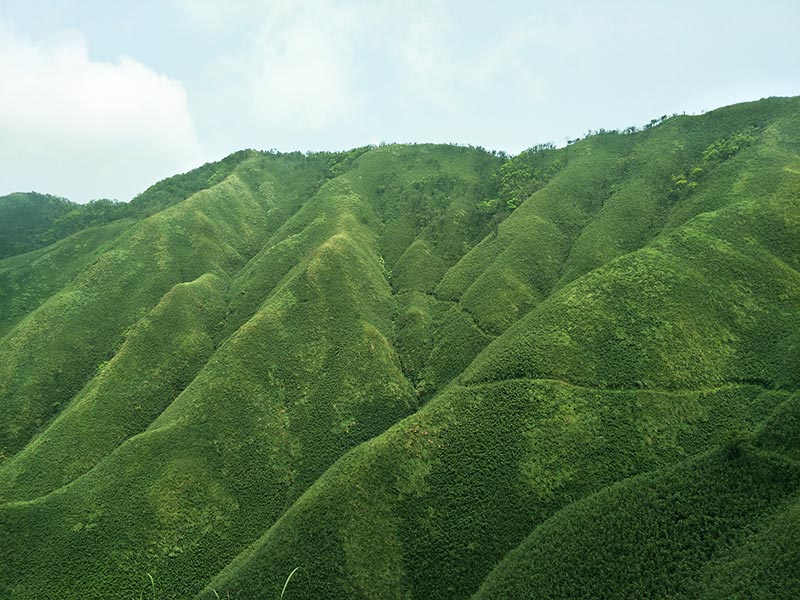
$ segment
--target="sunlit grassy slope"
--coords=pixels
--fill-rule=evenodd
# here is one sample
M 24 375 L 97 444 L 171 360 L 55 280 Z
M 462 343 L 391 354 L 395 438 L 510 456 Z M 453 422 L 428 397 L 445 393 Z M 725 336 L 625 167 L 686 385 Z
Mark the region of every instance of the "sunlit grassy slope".
M 800 99 L 769 99 L 693 117 L 675 117 L 634 134 L 600 133 L 558 150 L 542 146 L 510 159 L 475 148 L 395 145 L 310 155 L 243 152 L 149 188 L 119 217 L 70 233 L 49 246 L 0 260 L 0 598 L 139 598 L 153 576 L 158 598 L 276 598 L 294 567 L 286 598 L 783 598 L 798 596 L 800 475 Z

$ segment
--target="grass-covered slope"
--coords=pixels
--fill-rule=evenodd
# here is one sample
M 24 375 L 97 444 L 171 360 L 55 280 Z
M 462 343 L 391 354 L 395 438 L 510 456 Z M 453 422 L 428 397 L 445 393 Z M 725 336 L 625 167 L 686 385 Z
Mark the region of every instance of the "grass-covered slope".
M 61 291 L 51 297 L 10 331 L 0 343 L 0 395 L 6 413 L 0 431 L 0 447 L 7 455 L 18 451 L 76 394 L 105 361 L 113 357 L 114 346 L 127 328 L 149 311 L 172 286 L 181 281 L 190 281 L 208 272 L 224 273 L 243 261 L 257 239 L 263 207 L 249 189 L 235 175 L 215 188 L 141 222 L 124 233 Z M 244 220 L 231 209 L 230 204 L 241 206 Z
M 99 249 L 112 240 L 131 224 L 131 220 L 121 220 L 103 226 L 87 228 L 45 248 L 9 258 L 0 261 L 0 338 L 15 326 L 19 321 L 60 290 L 90 264 Z
M 766 388 L 796 389 L 798 332 L 794 317 L 800 308 L 800 277 L 758 242 L 757 231 L 782 229 L 773 212 L 730 208 L 690 222 L 647 248 L 587 275 L 552 296 L 484 350 L 460 380 L 469 387 L 451 387 L 397 432 L 370 443 L 374 453 L 367 461 L 381 464 L 370 480 L 366 499 L 358 501 L 344 482 L 360 481 L 367 475 L 347 473 L 331 484 L 343 520 L 334 519 L 342 549 L 318 555 L 318 549 L 282 542 L 279 529 L 273 529 L 213 585 L 250 594 L 272 581 L 264 578 L 270 565 L 307 564 L 314 573 L 338 554 L 347 555 L 346 538 L 374 531 L 378 537 L 361 539 L 363 546 L 374 547 L 386 530 L 398 538 L 395 555 L 383 558 L 394 570 L 392 576 L 411 597 L 462 597 L 474 590 L 490 568 L 522 533 L 587 493 L 640 472 L 656 469 L 720 444 L 730 430 L 750 430 L 786 397 L 787 392 L 767 392 Z M 308 597 L 350 597 L 353 580 L 337 583 L 326 577 L 305 583 Z M 729 218 L 746 227 L 753 237 L 734 252 L 718 238 L 696 232 L 724 228 L 739 237 Z M 325 522 L 287 520 L 286 529 L 301 529 L 299 539 L 317 539 L 332 523 L 326 512 Z M 377 515 L 356 516 L 360 508 L 376 503 L 386 513 L 384 527 L 368 527 Z M 792 242 L 772 236 L 776 247 L 800 246 L 800 231 L 792 231 Z M 340 567 L 360 582 L 368 576 L 340 559 Z M 306 511 L 315 515 L 314 502 L 328 504 L 309 492 Z M 749 297 L 737 292 L 739 282 L 749 281 Z M 696 244 L 692 252 L 678 253 L 687 239 Z M 762 268 L 747 272 L 747 264 L 757 264 Z M 739 307 L 749 299 L 747 314 Z
M 518 381 L 470 388 L 453 388 L 386 434 L 346 456 L 316 484 L 254 545 L 211 582 L 202 598 L 214 598 L 213 591 L 246 597 L 268 597 L 280 588 L 286 573 L 299 564 L 303 570 L 294 582 L 297 595 L 310 598 L 389 597 L 449 598 L 466 597 L 476 590 L 493 565 L 526 536 L 533 527 L 573 501 L 627 476 L 664 466 L 720 442 L 727 428 L 746 429 L 783 396 L 762 395 L 758 388 L 728 388 L 702 394 L 697 392 L 678 394 L 595 391 L 546 381 Z M 712 420 L 718 424 L 711 430 L 707 425 Z
M 796 394 L 779 408 L 776 414 L 751 442 L 750 438 L 731 440 L 720 448 L 667 469 L 633 478 L 571 505 L 540 526 L 494 570 L 474 598 L 638 598 L 731 598 L 735 597 L 792 598 L 800 594 L 800 559 L 796 544 L 800 530 L 797 519 L 800 502 L 800 463 L 796 459 L 800 438 L 797 433 L 799 398 Z
M 155 185 L 131 203 L 127 218 L 79 230 L 44 248 L 0 261 L 0 515 L 0 598 L 139 598 L 152 575 L 158 598 L 276 598 L 292 569 L 287 598 L 676 597 L 782 596 L 795 591 L 798 489 L 797 396 L 800 379 L 800 101 L 773 99 L 675 119 L 633 134 L 601 133 L 559 149 L 541 145 L 511 159 L 474 148 L 393 145 L 311 155 L 243 152 Z
M 224 312 L 222 279 L 209 273 L 192 282 L 176 284 L 147 315 L 125 332 L 123 341 L 111 360 L 98 366 L 97 373 L 43 432 L 21 451 L 1 465 L 0 497 L 7 499 L 36 497 L 50 492 L 89 470 L 101 459 L 129 437 L 142 431 L 161 413 L 188 384 L 213 353 L 214 345 L 213 335 L 222 320 Z
M 418 400 L 392 345 L 394 303 L 384 262 L 378 253 L 379 219 L 369 198 L 356 193 L 350 177 L 340 176 L 321 186 L 235 273 L 223 267 L 190 283 L 179 283 L 127 333 L 121 346 L 37 439 L 0 466 L 8 519 L 22 532 L 38 522 L 37 535 L 51 550 L 31 553 L 18 537 L 11 546 L 7 569 L 19 580 L 13 589 L 34 590 L 38 596 L 87 597 L 110 587 L 136 594 L 144 571 L 155 574 L 173 597 L 186 597 L 203 585 L 202 572 L 218 570 L 285 510 L 326 468 L 347 450 L 376 435 L 416 409 Z M 108 563 L 87 576 L 88 565 L 101 552 Z M 169 209 L 167 215 L 215 191 L 215 187 Z M 90 497 L 94 519 L 90 528 L 82 517 Z M 86 449 L 76 455 L 69 440 L 79 438 Z M 275 171 L 267 170 L 259 176 L 269 185 Z M 232 199 L 218 205 L 236 215 Z M 457 159 L 471 156 L 469 150 L 453 149 Z M 263 206 L 272 207 L 272 196 L 264 196 Z M 151 468 L 156 455 L 164 468 Z M 252 226 L 252 213 L 244 212 L 245 221 Z M 75 535 L 76 531 L 93 531 L 91 536 Z M 268 221 L 258 231 L 270 233 Z M 75 516 L 55 520 L 57 514 Z
M 696 218 L 638 251 L 625 255 L 562 288 L 526 316 L 472 364 L 463 377 L 468 383 L 514 378 L 552 378 L 601 387 L 624 388 L 694 389 L 736 381 L 756 382 L 769 387 L 797 388 L 799 384 L 800 345 L 795 321 L 800 307 L 800 274 L 790 266 L 800 239 L 800 228 L 794 219 L 797 198 L 766 198 L 762 201 L 743 201 Z
M 273 527 L 206 589 L 208 598 L 215 592 L 265 597 L 279 588 L 284 575 L 300 564 L 308 573 L 292 581 L 300 597 L 466 597 L 476 590 L 493 565 L 534 527 L 584 495 L 638 473 L 660 469 L 721 445 L 732 430 L 752 431 L 789 393 L 770 388 L 796 389 L 800 280 L 795 267 L 799 244 L 797 179 L 780 177 L 769 186 L 756 189 L 733 185 L 727 200 L 676 223 L 681 198 L 666 208 L 651 239 L 567 284 L 552 283 L 553 291 L 484 350 L 460 378 L 462 385 L 450 388 L 408 420 L 340 462 Z M 784 147 L 796 127 L 788 111 L 771 123 L 760 148 L 765 168 L 780 176 L 798 162 L 796 148 Z M 496 239 L 519 223 L 544 223 L 542 216 L 528 217 L 544 187 L 501 224 Z M 493 242 L 492 234 L 448 273 L 437 291 L 462 268 L 483 269 L 469 264 L 483 247 Z M 501 284 L 481 295 L 488 305 L 505 298 Z M 421 302 L 413 322 L 424 329 L 426 310 Z M 700 158 L 717 141 L 705 139 L 696 146 Z M 553 251 L 547 247 L 527 253 L 529 261 Z M 655 143 L 657 129 L 638 140 L 643 145 Z M 305 539 L 325 539 L 330 546 L 306 546 Z M 497 261 L 507 260 L 511 242 L 502 246 Z M 664 203 L 670 204 L 672 177 L 664 188 Z M 759 168 L 756 154 L 746 161 L 747 170 Z M 565 166 L 552 182 L 570 175 Z M 358 558 L 358 549 L 367 547 L 370 555 Z M 739 152 L 727 160 L 744 160 Z
M 260 186 L 280 178 L 271 172 L 258 180 L 252 172 L 265 171 L 271 157 L 254 156 L 251 160 L 241 162 L 233 173 L 212 187 L 195 194 L 188 199 L 125 228 L 115 239 L 94 256 L 70 279 L 64 276 L 65 285 L 19 322 L 0 342 L 0 394 L 8 417 L 0 425 L 0 451 L 8 455 L 17 451 L 54 416 L 58 414 L 72 397 L 97 373 L 100 366 L 111 359 L 124 339 L 125 332 L 149 312 L 175 284 L 191 281 L 207 273 L 228 279 L 258 250 L 276 221 L 287 218 L 294 206 L 284 207 L 284 201 L 289 195 L 276 199 L 272 185 Z M 44 280 L 48 273 L 51 255 L 58 259 L 64 252 L 47 252 L 47 262 L 22 263 L 21 257 L 8 258 L 0 267 L 0 273 L 7 262 L 16 263 L 10 274 L 29 268 L 36 280 Z M 306 171 L 302 181 L 303 188 L 321 179 L 316 165 L 301 163 L 292 170 Z M 19 288 L 36 285 L 32 277 L 20 277 Z M 59 244 L 74 247 L 82 234 L 77 239 L 69 238 Z M 20 296 L 13 294 L 10 301 L 18 300 Z
M 46 553 L 30 554 L 25 547 L 13 547 L 10 568 L 16 570 L 28 588 L 43 596 L 84 597 L 102 593 L 108 586 L 135 595 L 142 572 L 151 572 L 176 598 L 191 595 L 207 569 L 219 569 L 234 551 L 281 513 L 292 499 L 346 449 L 378 433 L 414 408 L 415 399 L 382 332 L 387 326 L 389 289 L 351 211 L 359 210 L 359 198 L 340 193 L 332 199 L 330 185 L 319 192 L 331 222 L 342 221 L 313 251 L 302 266 L 268 296 L 257 312 L 224 343 L 195 379 L 143 433 L 131 439 L 84 476 L 50 495 L 27 503 L 9 503 L 9 510 L 22 512 L 16 521 L 42 522 L 35 535 L 58 542 Z M 87 536 L 75 536 L 75 526 L 83 531 L 86 497 L 95 498 L 91 504 L 97 527 Z M 107 558 L 106 565 L 87 574 L 90 557 L 99 551 Z M 55 520 L 42 515 L 75 515 Z M 123 488 L 129 499 L 121 501 L 119 494 Z M 63 570 L 65 560 L 74 566 Z

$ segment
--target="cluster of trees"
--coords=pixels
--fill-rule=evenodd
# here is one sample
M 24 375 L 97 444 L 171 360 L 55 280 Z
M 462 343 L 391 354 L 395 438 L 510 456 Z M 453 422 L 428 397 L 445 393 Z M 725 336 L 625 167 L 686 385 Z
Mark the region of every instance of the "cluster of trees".
M 63 197 L 32 193 L 15 193 L 0 198 L 0 258 L 27 252 L 38 247 L 40 237 L 45 234 L 55 220 L 71 210 L 75 205 Z
M 566 156 L 558 155 L 554 143 L 548 142 L 531 147 L 504 163 L 493 175 L 493 193 L 486 199 L 477 204 L 478 212 L 493 220 L 495 233 L 499 224 L 503 220 L 530 196 L 549 182 L 552 178 L 566 163 Z
M 71 234 L 86 228 L 105 224 L 123 218 L 134 215 L 135 211 L 132 206 L 127 203 L 109 199 L 98 199 L 82 205 L 75 205 L 73 209 L 58 217 L 41 238 L 41 245 L 47 245 Z
M 682 172 L 672 176 L 671 180 L 672 186 L 670 193 L 670 199 L 674 201 L 696 189 L 701 179 L 705 177 L 709 171 L 756 141 L 758 129 L 752 126 L 720 139 L 706 147 L 702 154 L 702 159 L 700 164 L 693 166 Z
M 61 197 L 31 192 L 29 193 L 16 193 L 0 198 L 0 258 L 21 254 L 50 244 L 66 236 L 91 226 L 101 225 L 134 214 L 133 208 L 128 204 L 106 199 L 95 200 L 86 204 L 80 205 Z
M 650 129 L 658 125 L 663 123 L 669 119 L 680 116 L 677 112 L 670 115 L 663 115 L 658 118 L 654 118 L 642 126 L 632 125 L 623 129 L 608 129 L 602 128 L 595 130 L 589 129 L 585 135 L 567 139 L 567 145 L 571 145 L 583 139 L 596 135 L 612 134 L 623 135 L 629 135 Z M 684 111 L 683 115 L 687 114 Z

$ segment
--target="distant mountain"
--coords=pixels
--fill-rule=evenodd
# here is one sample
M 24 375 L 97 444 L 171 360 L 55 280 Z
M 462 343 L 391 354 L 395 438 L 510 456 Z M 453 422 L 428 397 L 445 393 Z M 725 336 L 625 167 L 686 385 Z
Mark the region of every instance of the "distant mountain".
M 290 572 L 285 598 L 463 599 L 800 597 L 800 138 L 800 98 L 774 98 L 691 116 L 663 118 L 641 130 L 599 132 L 560 148 L 538 146 L 511 158 L 479 148 L 439 145 L 385 145 L 337 153 L 287 154 L 246 151 L 156 184 L 129 204 L 97 204 L 96 218 L 62 199 L 19 194 L 1 200 L 0 322 L 0 599 L 279 598 Z
M 79 206 L 63 198 L 32 192 L 28 193 L 14 193 L 4 196 L 0 196 L 0 259 L 29 251 L 47 244 L 45 238 L 47 233 L 58 219 Z

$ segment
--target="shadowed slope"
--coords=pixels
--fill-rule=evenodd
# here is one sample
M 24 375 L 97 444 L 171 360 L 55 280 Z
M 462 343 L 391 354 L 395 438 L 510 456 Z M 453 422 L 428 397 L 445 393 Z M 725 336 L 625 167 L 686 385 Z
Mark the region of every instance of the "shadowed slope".
M 796 518 L 800 496 L 800 463 L 778 452 L 764 452 L 764 445 L 774 447 L 773 433 L 767 427 L 751 445 L 743 440 L 729 442 L 724 448 L 666 470 L 632 479 L 564 509 L 538 528 L 494 570 L 474 598 L 581 598 L 592 597 L 615 598 L 648 597 L 690 598 L 728 598 L 741 596 L 778 599 L 795 597 L 800 591 L 797 575 L 800 561 L 795 544 L 800 531 Z M 800 398 L 796 395 L 780 408 L 781 418 L 790 417 L 796 426 Z M 800 447 L 781 447 L 796 455 Z
M 58 219 L 77 206 L 65 199 L 45 194 L 29 193 L 14 193 L 4 196 L 0 196 L 0 259 L 33 250 L 42 246 L 41 239 Z

